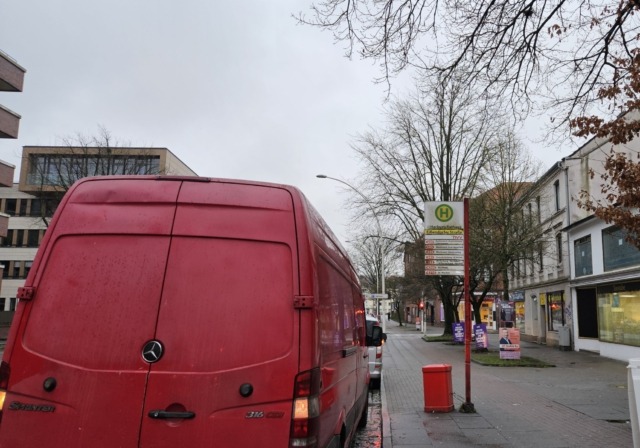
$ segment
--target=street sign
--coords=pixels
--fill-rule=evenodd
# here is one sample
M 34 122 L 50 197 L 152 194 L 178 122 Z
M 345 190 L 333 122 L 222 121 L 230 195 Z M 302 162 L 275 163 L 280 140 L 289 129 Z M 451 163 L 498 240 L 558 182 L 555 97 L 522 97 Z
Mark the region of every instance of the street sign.
M 363 295 L 367 298 L 372 299 L 387 299 L 389 298 L 388 294 L 370 293 L 366 293 Z
M 464 211 L 463 204 L 459 202 L 426 202 L 425 207 L 425 275 L 449 275 L 460 276 L 464 275 Z

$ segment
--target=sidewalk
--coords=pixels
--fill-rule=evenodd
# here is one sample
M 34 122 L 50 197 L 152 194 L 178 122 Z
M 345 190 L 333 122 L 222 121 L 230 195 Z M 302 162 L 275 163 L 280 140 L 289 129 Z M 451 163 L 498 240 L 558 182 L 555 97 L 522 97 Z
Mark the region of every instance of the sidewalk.
M 426 343 L 413 325 L 399 327 L 396 321 L 386 322 L 387 342 L 384 347 L 382 392 L 383 448 L 452 447 L 541 447 L 550 448 L 573 447 L 629 447 L 633 446 L 628 406 L 627 385 L 627 364 L 601 357 L 593 353 L 564 351 L 526 342 L 521 343 L 522 354 L 556 364 L 556 368 L 492 367 L 471 363 L 471 402 L 475 405 L 476 414 L 465 414 L 457 411 L 465 400 L 465 378 L 464 347 L 437 342 Z M 422 366 L 442 363 L 451 365 L 455 411 L 448 413 L 424 413 Z M 497 348 L 497 335 L 490 334 L 490 348 Z M 442 328 L 429 327 L 428 334 L 442 334 Z

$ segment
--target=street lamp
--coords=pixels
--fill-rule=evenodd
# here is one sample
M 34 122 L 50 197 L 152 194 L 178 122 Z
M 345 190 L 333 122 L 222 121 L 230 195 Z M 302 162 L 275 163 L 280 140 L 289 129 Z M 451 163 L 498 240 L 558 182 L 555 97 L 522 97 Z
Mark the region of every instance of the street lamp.
M 378 216 L 369 198 L 360 191 L 357 188 L 343 180 L 322 174 L 319 174 L 315 177 L 322 179 L 330 179 L 342 183 L 360 195 L 371 210 L 375 219 L 377 227 L 379 242 L 380 259 L 381 281 L 381 294 L 385 294 L 385 271 L 384 260 L 381 241 L 383 237 L 382 234 L 382 230 Z M 380 315 L 380 303 L 378 298 L 377 303 L 377 308 L 378 316 L 381 320 L 384 328 L 384 319 Z

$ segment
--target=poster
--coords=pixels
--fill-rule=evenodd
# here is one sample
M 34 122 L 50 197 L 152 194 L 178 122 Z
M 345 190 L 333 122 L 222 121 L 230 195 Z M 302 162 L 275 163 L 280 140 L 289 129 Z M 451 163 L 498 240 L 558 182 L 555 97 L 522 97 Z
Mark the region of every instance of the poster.
M 475 337 L 475 344 L 476 349 L 488 349 L 489 344 L 488 343 L 487 332 L 485 322 L 480 324 L 475 324 L 473 328 L 474 333 Z
M 464 323 L 457 322 L 452 324 L 453 335 L 453 339 L 455 343 L 464 343 L 465 332 L 464 331 Z
M 516 328 L 499 328 L 499 337 L 500 359 L 520 359 L 520 330 Z

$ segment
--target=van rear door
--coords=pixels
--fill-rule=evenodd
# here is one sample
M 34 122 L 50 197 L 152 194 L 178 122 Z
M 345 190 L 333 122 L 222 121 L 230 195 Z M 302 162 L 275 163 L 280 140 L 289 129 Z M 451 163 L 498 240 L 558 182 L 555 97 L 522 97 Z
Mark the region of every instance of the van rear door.
M 81 184 L 67 202 L 40 250 L 27 284 L 35 289 L 34 299 L 20 303 L 24 309 L 15 341 L 9 358 L 5 357 L 11 369 L 0 434 L 0 447 L 36 446 L 59 447 L 137 447 L 149 366 L 141 357 L 142 346 L 153 336 L 155 331 L 177 194 L 180 186 L 178 182 L 156 185 L 152 182 L 121 180 L 105 188 L 103 181 L 88 181 Z
M 239 447 L 255 446 L 268 447 L 288 446 L 294 378 L 298 370 L 298 318 L 292 302 L 298 289 L 296 232 L 292 196 L 283 188 L 216 182 L 206 184 L 185 182 L 179 196 L 155 339 L 162 344 L 164 351 L 161 358 L 151 364 L 143 415 L 140 447 L 210 446 Z

